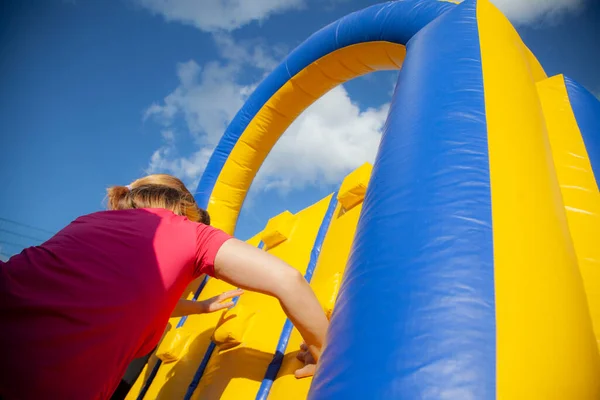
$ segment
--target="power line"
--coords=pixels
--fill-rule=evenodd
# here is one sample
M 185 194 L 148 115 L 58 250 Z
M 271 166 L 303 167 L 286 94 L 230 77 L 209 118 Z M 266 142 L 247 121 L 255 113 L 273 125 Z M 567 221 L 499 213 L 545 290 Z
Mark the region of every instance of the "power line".
M 40 239 L 40 236 L 53 235 L 54 233 L 48 230 L 40 228 L 16 221 L 8 218 L 0 217 L 0 247 L 0 259 L 4 261 L 9 259 L 13 255 L 28 247 L 38 245 L 47 239 Z M 18 243 L 13 238 L 20 239 Z
M 2 221 L 10 223 L 24 227 L 42 232 L 49 234 L 54 235 L 55 232 L 52 232 L 48 230 L 33 226 L 26 224 L 13 220 L 6 218 L 0 217 L 0 221 Z
M 25 245 L 13 242 L 8 241 L 0 240 L 0 244 L 4 244 L 6 245 L 13 246 L 17 247 L 21 249 L 28 247 L 31 247 Z
M 43 242 L 44 240 L 36 237 L 25 235 L 11 231 L 6 229 L 0 228 L 0 232 L 3 232 L 7 233 L 11 235 L 17 236 L 28 239 L 34 240 L 39 242 Z

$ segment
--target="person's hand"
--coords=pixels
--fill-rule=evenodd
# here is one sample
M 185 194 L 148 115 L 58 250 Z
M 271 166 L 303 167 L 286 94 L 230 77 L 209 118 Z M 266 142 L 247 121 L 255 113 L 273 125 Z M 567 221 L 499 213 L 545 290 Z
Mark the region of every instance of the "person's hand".
M 217 296 L 201 301 L 197 302 L 200 309 L 200 313 L 210 313 L 222 310 L 234 306 L 233 301 L 222 302 L 231 299 L 244 293 L 241 289 L 225 292 Z
M 300 347 L 300 351 L 297 355 L 297 359 L 301 361 L 304 365 L 303 367 L 296 370 L 295 373 L 295 377 L 298 379 L 313 376 L 315 372 L 318 359 L 320 356 L 320 351 L 315 348 L 310 349 L 305 343 L 302 343 Z
M 222 293 L 223 294 L 201 301 L 188 300 L 180 298 L 171 314 L 171 318 L 207 313 L 211 313 L 231 307 L 234 305 L 233 301 L 222 302 L 243 294 L 242 290 L 238 289 Z

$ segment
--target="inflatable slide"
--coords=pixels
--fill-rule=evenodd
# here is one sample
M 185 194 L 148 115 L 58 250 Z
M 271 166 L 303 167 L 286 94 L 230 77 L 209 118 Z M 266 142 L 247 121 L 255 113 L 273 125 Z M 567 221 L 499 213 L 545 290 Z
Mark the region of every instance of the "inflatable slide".
M 549 77 L 506 18 L 488 0 L 468 1 L 405 0 L 378 4 L 349 15 L 316 32 L 290 54 L 256 89 L 226 130 L 201 179 L 196 200 L 210 211 L 215 226 L 233 234 L 243 201 L 258 170 L 279 137 L 308 106 L 337 85 L 373 71 L 400 69 L 399 77 L 374 165 L 364 164 L 344 178 L 337 191 L 294 215 L 288 211 L 274 217 L 249 242 L 279 257 L 305 274 L 331 320 L 325 348 L 314 377 L 296 381 L 293 374 L 300 337 L 273 298 L 248 292 L 227 312 L 172 320 L 158 348 L 135 383 L 127 399 L 479 399 L 575 400 L 600 399 L 600 189 L 600 102 L 581 85 L 562 75 Z M 208 298 L 230 288 L 226 283 L 206 277 L 193 284 L 185 294 L 189 298 Z

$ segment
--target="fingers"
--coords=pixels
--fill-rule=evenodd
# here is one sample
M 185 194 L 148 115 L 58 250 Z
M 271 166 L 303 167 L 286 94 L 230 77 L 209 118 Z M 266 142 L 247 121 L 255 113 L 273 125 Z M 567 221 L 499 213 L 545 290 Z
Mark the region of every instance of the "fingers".
M 307 346 L 309 355 L 310 353 L 310 358 L 316 363 L 319 359 L 321 355 L 321 349 L 314 346 Z
M 238 296 L 243 295 L 244 291 L 240 289 L 235 289 L 237 290 L 232 290 L 213 297 L 209 299 L 205 300 L 201 302 L 204 306 L 204 312 L 209 312 L 209 313 L 233 307 L 235 305 L 232 300 L 227 302 L 221 303 L 225 300 L 231 299 Z
M 312 376 L 314 375 L 316 369 L 316 365 L 314 364 L 309 364 L 295 371 L 295 374 L 294 374 L 297 379 L 300 379 Z
M 217 301 L 221 301 L 242 295 L 245 292 L 241 289 L 237 289 L 231 291 L 225 292 L 217 296 L 215 300 Z
M 210 312 L 213 312 L 221 310 L 235 306 L 234 305 L 234 303 L 230 301 L 231 302 L 223 303 L 212 303 L 210 307 Z
M 296 358 L 302 362 L 306 362 L 305 361 L 309 356 L 311 359 L 313 358 L 310 352 L 308 347 L 303 341 L 300 346 L 300 350 L 297 355 Z
M 296 358 L 300 361 L 304 363 L 306 358 L 307 354 L 310 354 L 306 351 L 301 351 L 297 353 Z
M 316 370 L 316 358 L 311 352 L 309 348 L 304 341 L 300 346 L 300 350 L 297 355 L 296 358 L 300 361 L 305 364 L 302 368 L 297 369 L 294 374 L 297 379 L 300 379 L 308 377 L 313 376 Z

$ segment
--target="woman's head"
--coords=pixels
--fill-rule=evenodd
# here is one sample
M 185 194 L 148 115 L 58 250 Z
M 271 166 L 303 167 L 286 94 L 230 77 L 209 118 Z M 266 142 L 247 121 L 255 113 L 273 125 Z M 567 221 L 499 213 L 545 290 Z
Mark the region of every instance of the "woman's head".
M 162 208 L 170 210 L 179 215 L 185 216 L 190 220 L 210 225 L 210 218 L 208 213 L 204 210 L 198 207 L 193 196 L 187 189 L 181 180 L 170 175 L 164 174 L 154 174 L 138 179 L 127 186 L 113 186 L 108 189 L 108 209 L 113 210 L 120 210 L 142 208 Z

